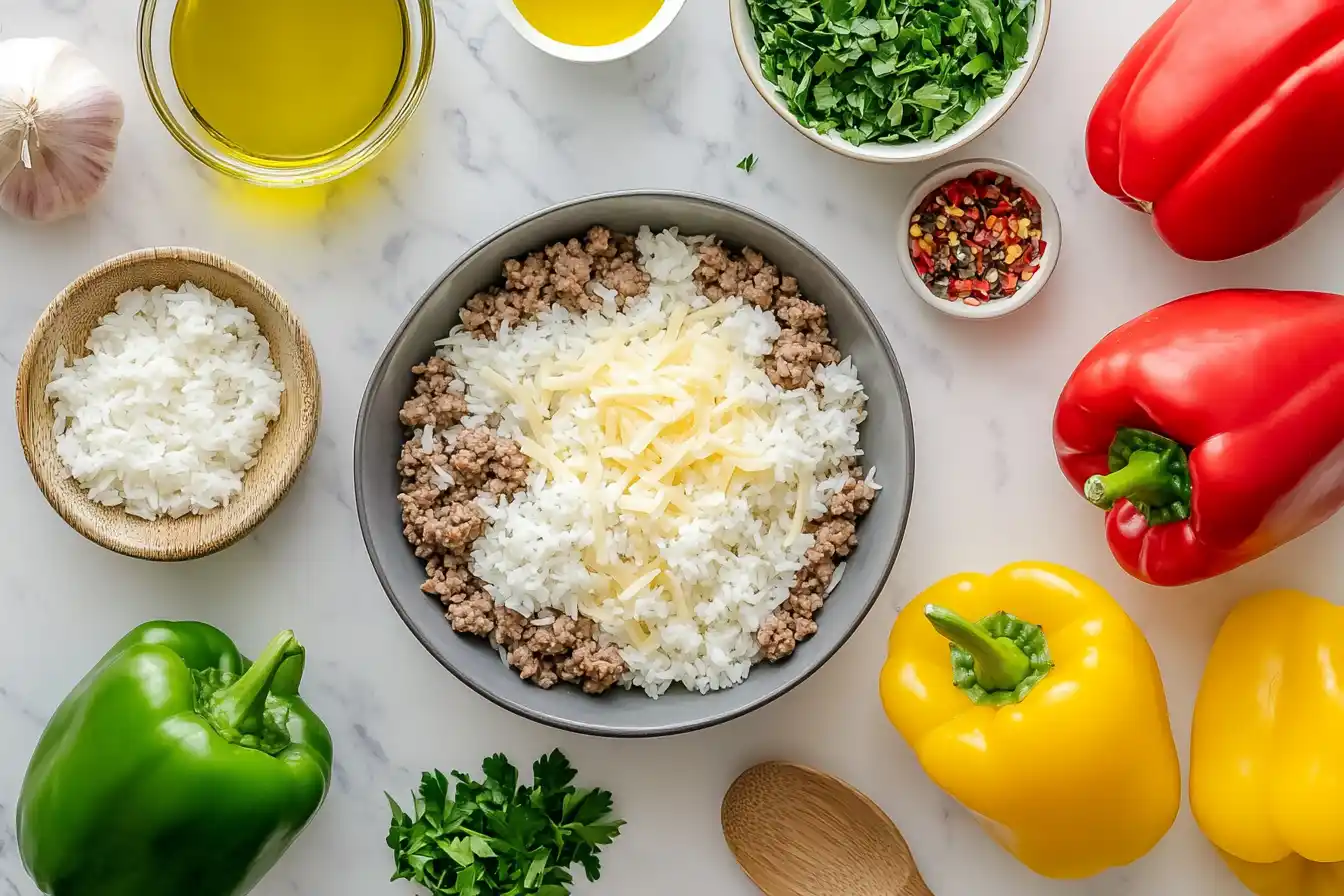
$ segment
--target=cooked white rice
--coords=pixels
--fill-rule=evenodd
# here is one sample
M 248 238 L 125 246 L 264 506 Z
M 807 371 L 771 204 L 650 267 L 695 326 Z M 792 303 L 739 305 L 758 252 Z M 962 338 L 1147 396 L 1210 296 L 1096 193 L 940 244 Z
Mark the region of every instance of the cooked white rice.
M 532 618 L 587 615 L 599 625 L 605 643 L 617 644 L 629 670 L 623 683 L 657 697 L 675 682 L 702 693 L 741 683 L 761 654 L 756 635 L 761 623 L 786 600 L 814 537 L 797 531 L 800 490 L 804 490 L 806 519 L 823 516 L 828 500 L 846 481 L 857 447 L 866 396 L 850 358 L 817 371 L 816 387 L 789 391 L 770 382 L 762 361 L 781 331 L 773 315 L 728 297 L 703 338 L 718 338 L 735 347 L 743 363 L 733 370 L 724 399 L 737 398 L 761 422 L 744 437 L 767 461 L 765 469 L 724 490 L 696 481 L 682 482 L 685 498 L 701 512 L 660 518 L 625 512 L 618 503 L 625 489 L 608 472 L 595 493 L 590 469 L 558 470 L 534 461 L 526 490 L 507 500 L 481 498 L 490 523 L 473 547 L 471 566 L 497 602 Z M 645 227 L 637 240 L 642 266 L 654 278 L 647 296 L 617 311 L 614 292 L 595 290 L 605 307 L 579 316 L 556 304 L 528 323 L 503 330 L 495 340 L 481 340 L 459 327 L 439 347 L 464 383 L 469 416 L 445 433 L 420 432 L 422 440 L 451 439 L 464 427 L 484 426 L 494 416 L 501 435 L 526 442 L 537 426 L 535 408 L 520 407 L 498 372 L 514 383 L 541 383 L 558 362 L 577 361 L 614 331 L 630 330 L 656 340 L 674 318 L 711 305 L 694 284 L 699 240 L 680 239 L 674 231 L 654 235 Z M 543 410 L 548 439 L 560 464 L 589 463 L 596 406 L 588 395 L 569 392 Z M 611 596 L 611 583 L 586 560 L 601 552 L 615 555 L 631 570 L 622 600 Z M 600 501 L 604 532 L 595 533 L 593 501 Z M 647 583 L 639 572 L 662 569 Z
M 284 384 L 270 356 L 270 348 L 250 312 L 187 282 L 176 292 L 163 287 L 129 292 L 118 298 L 115 310 L 102 318 L 85 345 L 90 353 L 67 366 L 64 350 L 59 351 L 45 396 L 53 402 L 58 455 L 92 500 L 147 520 L 204 513 L 225 505 L 242 490 L 244 472 L 254 464 L 270 422 L 278 417 Z

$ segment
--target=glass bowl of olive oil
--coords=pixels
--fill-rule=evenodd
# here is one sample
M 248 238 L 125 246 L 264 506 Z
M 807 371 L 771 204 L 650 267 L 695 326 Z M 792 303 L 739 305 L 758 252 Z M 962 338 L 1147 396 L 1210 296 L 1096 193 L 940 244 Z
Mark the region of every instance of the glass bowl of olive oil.
M 262 186 L 303 187 L 331 181 L 364 165 L 386 148 L 405 127 L 426 90 L 434 59 L 434 22 L 432 0 L 142 0 L 139 24 L 139 58 L 142 77 L 155 111 L 176 140 L 195 158 L 219 172 Z

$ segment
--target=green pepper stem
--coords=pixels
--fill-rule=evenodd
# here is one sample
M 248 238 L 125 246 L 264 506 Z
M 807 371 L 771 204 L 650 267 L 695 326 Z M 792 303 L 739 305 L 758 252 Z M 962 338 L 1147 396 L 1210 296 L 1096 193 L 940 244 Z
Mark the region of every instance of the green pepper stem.
M 1107 475 L 1096 475 L 1089 478 L 1084 485 L 1084 495 L 1089 502 L 1103 509 L 1109 509 L 1121 498 L 1135 499 L 1150 505 L 1160 505 L 1175 501 L 1180 497 L 1172 486 L 1172 478 L 1163 455 L 1153 452 L 1140 450 L 1132 452 L 1126 465 Z
M 247 735 L 260 735 L 264 729 L 264 715 L 268 698 L 275 687 L 277 675 L 291 658 L 304 656 L 304 649 L 298 641 L 293 631 L 287 630 L 277 634 L 246 672 L 232 684 L 220 690 L 213 696 L 208 714 L 209 721 L 225 739 L 238 744 Z M 291 668 L 285 673 L 286 685 L 297 689 L 296 674 L 301 675 L 302 668 L 300 664 L 297 673 Z
M 974 658 L 974 669 L 977 683 L 987 691 L 1013 691 L 1032 673 L 1031 661 L 1027 654 L 1007 638 L 993 636 L 983 625 L 971 621 L 948 609 L 931 604 L 925 607 L 925 615 L 938 633 L 966 651 Z

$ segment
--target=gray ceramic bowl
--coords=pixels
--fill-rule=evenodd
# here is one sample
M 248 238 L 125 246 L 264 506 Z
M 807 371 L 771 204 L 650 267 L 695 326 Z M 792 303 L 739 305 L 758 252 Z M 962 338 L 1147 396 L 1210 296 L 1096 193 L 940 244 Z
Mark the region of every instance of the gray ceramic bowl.
M 394 607 L 422 644 L 450 671 L 479 694 L 520 715 L 565 730 L 611 737 L 659 736 L 697 730 L 741 716 L 778 698 L 819 669 L 855 631 L 877 598 L 892 567 L 903 535 L 912 498 L 914 453 L 913 429 L 907 393 L 896 359 L 873 314 L 852 285 L 814 249 L 781 226 L 742 208 L 693 194 L 632 192 L 580 199 L 540 212 L 487 239 L 458 260 L 416 305 L 392 339 L 373 372 L 361 406 L 355 444 L 355 486 L 361 529 L 376 572 Z M 862 442 L 866 462 L 875 466 L 884 490 L 859 528 L 860 545 L 818 619 L 819 632 L 782 663 L 759 665 L 741 686 L 704 695 L 690 693 L 676 686 L 656 702 L 640 692 L 616 691 L 594 698 L 566 685 L 546 691 L 519 679 L 484 640 L 453 633 L 438 602 L 420 592 L 424 568 L 402 536 L 396 466 L 404 436 L 397 414 L 414 383 L 409 369 L 433 353 L 434 343 L 458 322 L 458 311 L 473 294 L 498 280 L 503 261 L 580 233 L 597 222 L 630 233 L 645 224 L 656 229 L 675 226 L 688 234 L 714 233 L 730 245 L 752 245 L 799 279 L 804 295 L 827 306 L 832 329 L 844 354 L 853 356 L 870 398 Z

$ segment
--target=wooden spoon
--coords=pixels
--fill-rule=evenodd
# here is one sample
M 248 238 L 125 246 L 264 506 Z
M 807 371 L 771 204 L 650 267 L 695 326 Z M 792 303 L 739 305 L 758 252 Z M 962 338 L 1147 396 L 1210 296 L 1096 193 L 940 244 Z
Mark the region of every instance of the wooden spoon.
M 723 800 L 721 816 L 725 839 L 745 873 L 768 896 L 932 896 L 916 865 L 905 839 L 887 815 L 867 797 L 835 777 L 791 763 L 769 762 L 748 769 L 730 787 Z

